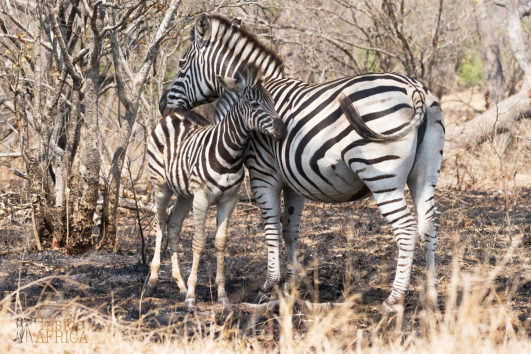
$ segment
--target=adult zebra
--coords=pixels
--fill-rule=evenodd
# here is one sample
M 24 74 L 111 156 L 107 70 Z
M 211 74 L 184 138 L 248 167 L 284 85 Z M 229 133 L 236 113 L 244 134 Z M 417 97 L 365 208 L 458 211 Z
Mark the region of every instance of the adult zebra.
M 234 78 L 218 76 L 217 80 L 225 89 L 225 94 L 235 98 L 223 118 L 216 124 L 212 125 L 204 118 L 190 111 L 174 110 L 163 116 L 152 132 L 148 147 L 150 173 L 155 193 L 156 208 L 159 225 L 157 232 L 156 244 L 146 296 L 150 296 L 157 285 L 160 265 L 160 255 L 162 239 L 167 227 L 171 250 L 172 276 L 183 293 L 187 290 L 181 275 L 178 258 L 178 238 L 185 217 L 193 207 L 195 230 L 192 246 L 193 250 L 192 270 L 189 277 L 185 304 L 189 307 L 195 306 L 195 290 L 199 260 L 206 241 L 205 224 L 208 207 L 217 204 L 217 228 L 215 238 L 217 265 L 216 283 L 218 291 L 218 302 L 225 307 L 229 307 L 229 302 L 225 292 L 224 263 L 224 253 L 229 219 L 237 202 L 237 194 L 244 176 L 243 163 L 244 151 L 249 140 L 251 130 L 259 131 L 275 140 L 284 138 L 286 131 L 285 126 L 274 109 L 273 102 L 268 92 L 262 87 L 258 68 L 250 64 L 239 68 Z M 173 193 L 177 196 L 170 216 L 165 212 Z
M 192 108 L 220 96 L 223 88 L 215 81 L 216 75 L 229 75 L 245 63 L 252 63 L 260 67 L 265 76 L 264 86 L 271 94 L 275 102 L 275 108 L 288 128 L 287 138 L 279 143 L 261 134 L 254 134 L 246 156 L 246 165 L 250 172 L 251 186 L 263 217 L 268 248 L 268 274 L 262 290 L 268 292 L 279 279 L 280 191 L 284 192 L 283 236 L 286 243 L 288 262 L 288 278 L 294 275 L 299 224 L 305 198 L 326 202 L 344 202 L 359 199 L 372 192 L 380 212 L 392 229 L 399 248 L 397 269 L 391 293 L 382 306 L 385 311 L 398 302 L 409 286 L 416 237 L 419 233 L 431 275 L 435 280 L 435 264 L 434 253 L 436 241 L 434 218 L 434 191 L 440 170 L 445 130 L 442 112 L 433 94 L 419 82 L 411 78 L 393 73 L 371 74 L 343 78 L 320 84 L 309 84 L 298 80 L 282 78 L 283 62 L 237 23 L 216 15 L 201 15 L 196 22 L 192 34 L 191 45 L 179 62 L 179 71 L 160 100 L 161 112 L 168 107 Z M 409 211 L 404 192 L 406 181 L 412 194 L 418 217 L 418 223 Z M 219 112 L 223 111 L 223 102 L 231 102 L 230 95 L 218 104 Z

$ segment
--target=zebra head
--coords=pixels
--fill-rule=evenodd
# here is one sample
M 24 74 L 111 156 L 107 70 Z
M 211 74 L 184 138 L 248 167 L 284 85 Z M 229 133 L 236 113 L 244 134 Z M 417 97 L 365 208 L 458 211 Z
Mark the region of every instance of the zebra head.
M 283 64 L 280 58 L 272 51 L 264 46 L 251 34 L 241 27 L 241 23 L 237 20 L 230 20 L 218 15 L 210 15 L 202 14 L 196 21 L 191 32 L 190 46 L 180 60 L 178 72 L 167 88 L 162 94 L 159 104 L 159 109 L 162 114 L 166 108 L 179 108 L 188 110 L 207 102 L 213 101 L 223 93 L 223 89 L 216 77 L 219 75 L 233 77 L 239 69 L 249 63 L 257 66 L 266 78 L 282 76 Z
M 253 130 L 261 132 L 272 137 L 277 140 L 283 139 L 286 135 L 286 129 L 285 125 L 274 108 L 273 100 L 267 90 L 262 86 L 261 79 L 261 75 L 258 68 L 253 65 L 247 65 L 240 68 L 236 73 L 234 78 L 226 77 L 220 75 L 216 77 L 218 82 L 225 90 L 219 101 L 224 100 L 228 98 L 234 102 L 231 112 L 236 110 L 238 115 L 243 121 L 244 127 L 248 130 Z
M 209 17 L 203 14 L 197 20 L 191 33 L 191 44 L 185 53 L 179 60 L 179 65 L 178 72 L 162 95 L 159 104 L 159 111 L 164 115 L 165 108 L 179 108 L 187 110 L 191 109 L 201 104 L 212 101 L 221 95 L 214 92 L 217 85 L 216 80 L 205 73 L 205 50 L 210 39 L 211 33 L 211 23 Z

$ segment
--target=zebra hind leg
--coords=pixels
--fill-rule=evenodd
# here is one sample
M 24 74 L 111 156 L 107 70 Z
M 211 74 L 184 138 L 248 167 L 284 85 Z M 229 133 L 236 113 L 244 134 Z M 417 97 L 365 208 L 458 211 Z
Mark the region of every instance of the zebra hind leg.
M 412 188 L 410 188 L 416 207 L 418 219 L 420 242 L 425 254 L 427 266 L 427 299 L 429 305 L 436 305 L 437 301 L 437 293 L 436 289 L 437 285 L 437 280 L 435 262 L 436 235 L 435 218 L 434 187 L 430 186 L 427 186 L 419 191 Z
M 428 270 L 427 279 L 428 301 L 435 304 L 436 298 L 436 290 L 437 282 L 435 262 L 436 235 L 435 214 L 435 200 L 434 195 L 435 183 L 416 179 L 417 175 L 415 168 L 409 176 L 408 185 L 412 195 L 414 202 L 418 218 L 418 227 L 421 245 L 424 251 Z
M 427 301 L 436 304 L 436 286 L 437 284 L 435 262 L 436 233 L 435 216 L 435 201 L 434 194 L 439 175 L 443 151 L 445 130 L 444 125 L 444 118 L 438 104 L 437 105 L 429 104 L 427 120 L 428 120 L 424 138 L 417 151 L 414 165 L 408 176 L 408 185 L 413 198 L 418 217 L 419 232 L 421 244 L 425 253 L 428 271 L 428 280 L 427 284 L 428 296 Z
M 404 197 L 404 190 L 391 192 L 392 193 L 372 191 L 380 212 L 392 229 L 399 250 L 395 277 L 391 293 L 382 305 L 382 312 L 387 313 L 391 311 L 393 307 L 401 302 L 409 286 L 417 233 L 417 223 L 410 211 Z
M 156 243 L 154 255 L 150 267 L 150 275 L 144 295 L 144 296 L 149 297 L 153 295 L 158 284 L 158 275 L 161 263 L 161 249 L 163 236 L 166 232 L 168 217 L 166 209 L 171 198 L 172 192 L 165 182 L 163 183 L 158 183 L 154 182 L 156 213 L 159 227 L 157 228 L 156 235 Z
M 256 202 L 260 206 L 265 232 L 265 238 L 267 246 L 267 277 L 254 302 L 261 302 L 268 299 L 275 285 L 277 285 L 280 279 L 279 241 L 280 235 L 280 187 L 276 183 L 276 179 L 272 184 L 261 178 L 254 178 L 251 174 L 251 186 Z

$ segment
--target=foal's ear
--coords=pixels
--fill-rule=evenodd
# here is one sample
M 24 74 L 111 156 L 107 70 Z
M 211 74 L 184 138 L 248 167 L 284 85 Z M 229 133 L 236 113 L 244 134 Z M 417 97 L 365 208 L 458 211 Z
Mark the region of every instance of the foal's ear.
M 196 21 L 194 26 L 195 32 L 195 39 L 198 44 L 203 45 L 209 38 L 210 40 L 211 32 L 211 21 L 209 17 L 205 14 L 202 14 Z
M 242 93 L 245 87 L 244 83 L 241 81 L 235 78 L 220 76 L 222 75 L 217 75 L 217 79 L 220 84 L 225 90 L 234 92 L 238 93 Z

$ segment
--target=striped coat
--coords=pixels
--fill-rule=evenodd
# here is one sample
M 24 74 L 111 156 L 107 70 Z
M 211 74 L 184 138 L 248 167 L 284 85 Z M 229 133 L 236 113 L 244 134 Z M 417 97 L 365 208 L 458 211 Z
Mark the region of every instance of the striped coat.
M 160 107 L 194 107 L 220 96 L 223 90 L 216 82 L 215 75 L 224 75 L 249 62 L 259 66 L 266 75 L 264 86 L 272 95 L 276 109 L 287 128 L 287 139 L 277 142 L 261 134 L 254 134 L 245 158 L 257 204 L 261 207 L 268 247 L 268 275 L 262 291 L 269 291 L 280 278 L 279 257 L 279 240 L 281 233 L 286 243 L 288 259 L 288 278 L 296 275 L 296 247 L 300 220 L 305 198 L 326 202 L 347 202 L 372 194 L 380 212 L 392 229 L 399 249 L 396 274 L 391 293 L 383 305 L 386 311 L 400 300 L 408 288 L 416 240 L 419 236 L 426 254 L 430 277 L 435 280 L 435 261 L 434 254 L 436 239 L 434 216 L 435 205 L 434 192 L 439 174 L 445 132 L 443 115 L 433 94 L 420 82 L 403 75 L 392 73 L 370 74 L 342 78 L 320 84 L 311 84 L 282 76 L 282 61 L 237 24 L 219 16 L 202 15 L 196 22 L 190 47 L 181 60 L 178 73 L 161 99 Z M 405 200 L 405 184 L 411 191 L 417 215 L 413 216 Z M 220 100 L 218 112 L 223 112 L 232 100 L 230 96 Z M 284 194 L 284 213 L 280 209 L 280 193 Z

